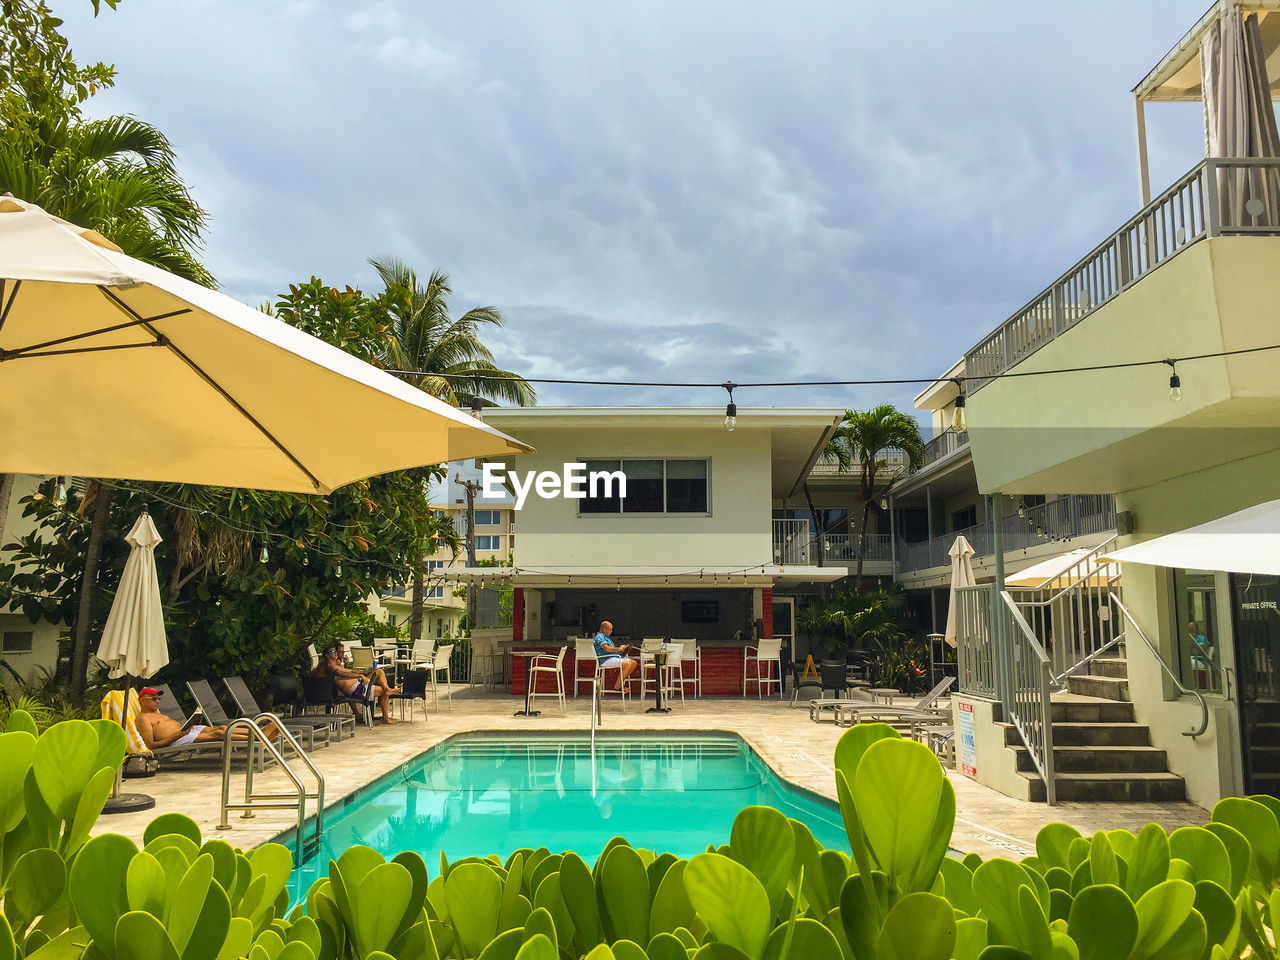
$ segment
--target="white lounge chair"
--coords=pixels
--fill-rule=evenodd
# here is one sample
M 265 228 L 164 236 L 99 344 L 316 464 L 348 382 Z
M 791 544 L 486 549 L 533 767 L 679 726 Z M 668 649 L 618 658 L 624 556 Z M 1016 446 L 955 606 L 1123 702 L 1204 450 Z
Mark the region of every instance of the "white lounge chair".
M 850 703 L 834 708 L 834 718 L 837 725 L 851 724 L 867 719 L 897 719 L 903 722 L 913 722 L 928 723 L 946 719 L 950 712 L 937 709 L 935 705 L 938 700 L 955 682 L 955 677 L 944 677 L 935 687 L 913 704 L 898 706 L 876 703 Z

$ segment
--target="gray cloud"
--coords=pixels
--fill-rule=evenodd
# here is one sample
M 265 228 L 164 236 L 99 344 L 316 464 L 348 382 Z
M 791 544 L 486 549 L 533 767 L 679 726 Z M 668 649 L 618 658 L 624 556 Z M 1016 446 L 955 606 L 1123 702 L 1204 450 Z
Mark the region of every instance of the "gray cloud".
M 1006 4 L 797 4 L 377 3 L 128 0 L 93 20 L 73 2 L 59 5 L 77 54 L 117 63 L 121 80 L 93 109 L 131 111 L 159 125 L 178 144 L 188 182 L 213 214 L 206 259 L 229 293 L 255 304 L 303 277 L 372 285 L 365 258 L 389 254 L 452 274 L 459 308 L 493 302 L 506 312 L 510 326 L 493 344 L 499 360 L 528 375 L 686 380 L 829 379 L 934 375 L 1136 210 L 1131 87 L 1199 15 L 1204 0 L 1083 0 L 1071 8 Z M 1151 111 L 1154 182 L 1169 182 L 1200 157 L 1200 122 L 1194 106 Z M 908 405 L 916 387 L 755 392 L 741 399 L 761 404 Z M 544 402 L 722 402 L 722 394 L 638 390 L 626 397 L 585 387 L 544 387 Z

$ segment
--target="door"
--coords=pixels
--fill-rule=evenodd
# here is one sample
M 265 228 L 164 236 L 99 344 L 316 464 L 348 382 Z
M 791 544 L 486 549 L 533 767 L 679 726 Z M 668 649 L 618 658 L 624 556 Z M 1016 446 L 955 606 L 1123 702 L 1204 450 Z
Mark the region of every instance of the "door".
M 1280 577 L 1268 575 L 1231 574 L 1232 607 L 1235 643 L 1245 794 L 1257 793 L 1280 797 Z
M 781 640 L 781 652 L 783 667 L 783 684 L 791 673 L 794 653 L 794 597 L 779 597 L 775 595 L 772 602 L 773 608 L 773 637 Z

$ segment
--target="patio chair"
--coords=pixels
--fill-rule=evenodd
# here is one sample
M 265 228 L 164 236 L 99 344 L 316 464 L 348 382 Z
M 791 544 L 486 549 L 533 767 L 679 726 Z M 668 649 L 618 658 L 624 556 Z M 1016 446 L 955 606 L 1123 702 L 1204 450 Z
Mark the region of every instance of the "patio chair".
M 368 672 L 382 665 L 377 662 L 372 647 L 360 645 L 354 645 L 349 648 L 351 660 L 352 669 L 359 672 Z
M 581 686 L 586 683 L 589 693 L 593 680 L 597 673 L 596 668 L 598 660 L 595 650 L 593 639 L 589 637 L 577 637 L 572 638 L 575 648 L 575 661 L 573 691 L 573 697 L 577 697 Z M 582 671 L 585 664 L 592 668 L 590 673 L 584 676 Z
M 446 695 L 449 701 L 449 709 L 452 710 L 451 693 L 451 672 L 450 661 L 455 644 L 441 644 L 435 648 L 431 661 L 427 669 L 429 673 L 433 703 L 438 713 L 438 674 L 444 671 Z
M 283 725 L 297 738 L 302 739 L 309 752 L 314 749 L 317 733 L 324 732 L 323 745 L 327 746 L 333 738 L 343 739 L 343 734 L 354 737 L 354 718 L 335 714 L 327 716 L 295 717 L 277 713 Z M 265 712 L 259 705 L 243 677 L 222 677 L 223 682 L 237 709 L 243 716 L 256 717 Z
M 499 684 L 501 675 L 501 655 L 492 638 L 473 636 L 470 640 L 470 659 L 468 684 L 473 685 L 478 682 L 486 689 Z
M 202 713 L 215 725 L 229 725 L 236 719 L 226 714 L 209 680 L 187 681 L 187 687 Z M 292 730 L 288 730 L 289 736 L 279 738 L 276 745 L 279 750 L 285 742 L 294 739 Z M 267 760 L 267 753 L 264 749 L 258 757 L 258 767 L 260 771 Z M 315 728 L 311 727 L 304 732 L 314 748 Z M 256 721 L 262 714 L 253 714 L 243 717 Z M 324 745 L 328 746 L 328 730 L 324 729 Z
M 434 644 L 434 640 L 427 638 L 421 638 L 414 641 L 411 646 L 400 646 L 393 662 L 397 675 L 404 670 L 415 670 L 422 669 L 429 665 Z
M 756 680 L 758 698 L 762 698 L 762 689 L 765 684 L 777 685 L 779 695 L 781 698 L 781 641 L 776 639 L 763 639 L 755 646 L 747 646 L 744 650 L 743 697 L 747 695 L 747 685 L 750 680 Z M 769 665 L 767 675 L 763 671 L 765 664 Z M 751 669 L 753 664 L 755 668 L 753 677 Z
M 619 695 L 621 708 L 625 712 L 627 699 L 631 696 L 631 684 L 627 683 L 619 684 L 618 689 L 614 687 L 610 680 L 618 680 L 622 669 L 620 665 L 605 667 L 602 662 L 597 661 L 593 679 L 600 689 L 602 700 L 609 695 Z
M 426 693 L 430 680 L 429 672 L 425 669 L 410 669 L 403 674 L 399 693 L 390 695 L 390 700 L 399 701 L 400 719 L 405 720 L 405 703 L 409 704 L 409 721 L 413 722 L 413 710 L 416 702 L 421 700 L 424 719 L 427 720 L 426 705 Z
M 299 679 L 293 675 L 272 675 L 269 679 L 272 710 L 279 715 L 299 716 L 302 698 L 302 688 Z
M 555 696 L 559 703 L 562 715 L 567 713 L 564 682 L 563 663 L 568 646 L 561 646 L 557 654 L 553 657 L 547 654 L 532 658 L 527 682 L 531 684 L 529 698 L 530 705 L 539 696 Z M 538 680 L 543 675 L 553 676 L 556 690 L 544 692 L 538 691 Z
M 650 673 L 654 668 L 654 654 L 660 650 L 664 644 L 664 639 L 660 637 L 656 638 L 647 637 L 642 640 L 639 657 L 639 669 L 632 678 L 632 682 L 639 681 L 641 698 L 645 695 L 650 678 Z
M 937 709 L 935 705 L 938 700 L 951 686 L 955 681 L 955 677 L 944 677 L 935 687 L 913 704 L 898 706 L 876 703 L 871 704 L 851 703 L 835 707 L 835 723 L 842 726 L 846 720 L 851 724 L 865 719 L 890 720 L 895 718 L 902 722 L 919 721 L 923 723 L 937 722 L 937 718 L 946 718 L 950 712 Z
M 692 684 L 695 698 L 700 698 L 702 691 L 702 680 L 701 649 L 694 638 L 672 638 L 671 644 L 682 644 L 681 659 L 680 683 L 683 697 L 683 688 Z
M 334 678 L 330 676 L 320 677 L 302 677 L 303 698 L 307 708 L 320 707 L 327 714 L 335 712 L 338 707 L 344 705 L 348 706 L 355 717 L 363 722 L 368 728 L 372 728 L 372 704 L 367 695 L 363 698 L 346 696 L 338 688 Z M 375 689 L 371 684 L 368 689 L 371 695 Z
M 685 660 L 685 641 L 673 640 L 664 645 L 667 651 L 667 660 L 662 669 L 663 693 L 668 696 L 672 696 L 676 693 L 680 694 L 682 707 L 685 703 L 685 679 L 683 675 L 683 664 Z

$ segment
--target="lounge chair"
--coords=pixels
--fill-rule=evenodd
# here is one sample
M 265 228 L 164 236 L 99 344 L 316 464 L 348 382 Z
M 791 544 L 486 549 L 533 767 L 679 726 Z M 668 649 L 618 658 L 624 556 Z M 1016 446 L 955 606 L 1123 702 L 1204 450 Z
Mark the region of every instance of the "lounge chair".
M 810 719 L 816 722 L 821 722 L 823 712 L 831 711 L 834 720 L 836 710 L 846 705 L 850 706 L 873 705 L 873 701 L 869 693 L 860 688 L 848 688 L 849 696 L 816 699 L 809 701 L 810 709 Z
M 949 712 L 940 710 L 934 706 L 938 700 L 955 682 L 955 678 L 949 676 L 943 678 L 935 687 L 913 704 L 898 706 L 876 703 L 849 703 L 835 708 L 834 717 L 837 725 L 853 724 L 865 719 L 897 719 L 903 722 L 936 723 L 947 718 Z
M 218 759 L 222 757 L 223 741 L 199 741 L 183 745 L 171 745 L 160 747 L 148 748 L 144 756 L 148 755 L 161 759 Z M 147 684 L 162 693 L 159 703 L 160 710 L 168 717 L 184 727 L 197 718 L 207 721 L 200 710 L 187 715 L 177 703 L 172 690 L 166 683 L 149 683 Z M 246 752 L 248 744 L 235 742 L 232 746 L 234 752 Z M 131 699 L 130 716 L 134 716 L 133 703 Z
M 295 737 L 300 740 L 309 752 L 315 749 L 317 735 L 323 733 L 322 745 L 327 746 L 335 736 L 341 740 L 344 726 L 350 725 L 349 735 L 354 736 L 354 718 L 337 715 L 330 716 L 292 717 L 279 716 L 280 721 Z M 260 707 L 243 678 L 239 677 L 222 677 L 223 682 L 242 716 L 257 717 L 267 712 Z

